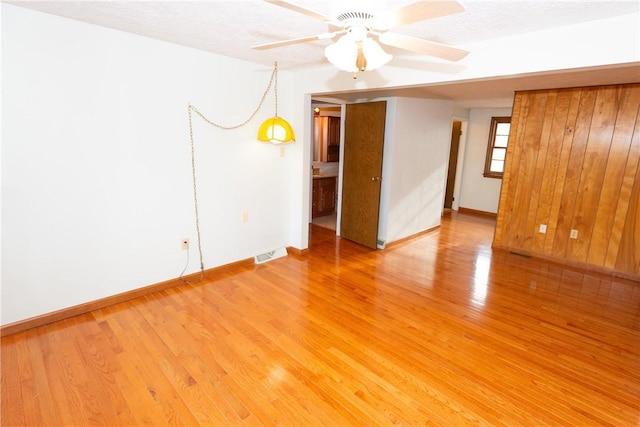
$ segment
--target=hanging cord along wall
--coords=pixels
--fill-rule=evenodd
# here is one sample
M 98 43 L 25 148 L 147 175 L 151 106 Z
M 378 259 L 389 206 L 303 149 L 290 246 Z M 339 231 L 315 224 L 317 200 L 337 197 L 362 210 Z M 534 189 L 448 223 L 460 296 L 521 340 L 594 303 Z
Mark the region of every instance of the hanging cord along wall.
M 278 71 L 277 62 L 275 62 L 272 74 L 266 89 L 261 98 L 257 107 L 246 120 L 238 124 L 229 126 L 219 124 L 209 119 L 194 106 L 190 104 L 188 106 L 188 112 L 189 130 L 191 154 L 191 164 L 195 220 L 200 266 L 200 280 L 202 280 L 204 275 L 204 266 L 200 223 L 197 180 L 195 153 L 195 148 L 193 130 L 192 117 L 194 113 L 211 126 L 224 130 L 232 130 L 240 128 L 248 124 L 256 115 L 263 105 L 267 95 L 275 81 L 277 86 L 277 73 Z M 180 276 L 183 282 L 190 283 L 182 279 L 182 277 L 187 268 L 186 264 Z M 187 265 L 190 260 L 187 253 Z M 277 98 L 277 88 L 275 97 Z

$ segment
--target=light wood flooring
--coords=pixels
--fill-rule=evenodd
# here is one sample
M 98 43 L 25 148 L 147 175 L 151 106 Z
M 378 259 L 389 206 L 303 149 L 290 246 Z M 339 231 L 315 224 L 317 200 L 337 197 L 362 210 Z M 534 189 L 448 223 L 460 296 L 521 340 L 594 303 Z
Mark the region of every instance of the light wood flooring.
M 312 225 L 310 253 L 302 256 L 291 255 L 256 266 L 242 267 L 196 284 L 178 287 L 80 316 L 2 338 L 1 416 L 3 426 L 120 425 L 197 425 L 374 426 L 379 425 L 638 426 L 640 419 L 640 283 L 568 268 L 490 249 L 494 220 L 455 213 L 444 218 L 441 229 L 379 252 L 336 238 L 332 231 Z

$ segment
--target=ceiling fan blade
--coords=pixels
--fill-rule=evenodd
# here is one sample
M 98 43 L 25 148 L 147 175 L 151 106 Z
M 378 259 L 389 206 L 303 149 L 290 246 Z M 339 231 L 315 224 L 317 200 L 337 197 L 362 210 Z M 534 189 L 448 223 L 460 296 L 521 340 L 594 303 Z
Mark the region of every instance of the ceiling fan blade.
M 252 49 L 259 50 L 264 50 L 286 46 L 294 44 L 310 42 L 311 41 L 327 39 L 333 38 L 335 36 L 346 31 L 347 30 L 331 33 L 325 33 L 317 35 L 298 38 L 269 43 L 253 46 L 252 45 Z
M 403 6 L 377 14 L 368 20 L 370 28 L 381 30 L 389 29 L 425 20 L 465 11 L 464 6 L 455 0 L 443 0 L 439 1 L 429 0 L 422 0 Z
M 332 21 L 327 23 L 329 31 L 333 33 L 344 32 L 346 32 L 344 25 L 338 25 L 338 23 L 334 21 Z
M 468 51 L 431 41 L 395 33 L 387 32 L 379 35 L 379 41 L 386 45 L 401 48 L 410 51 L 440 58 L 451 61 L 458 61 L 465 57 L 469 52 Z
M 292 3 L 287 1 L 277 0 L 263 0 L 266 2 L 288 9 L 323 21 L 332 21 L 333 18 Z

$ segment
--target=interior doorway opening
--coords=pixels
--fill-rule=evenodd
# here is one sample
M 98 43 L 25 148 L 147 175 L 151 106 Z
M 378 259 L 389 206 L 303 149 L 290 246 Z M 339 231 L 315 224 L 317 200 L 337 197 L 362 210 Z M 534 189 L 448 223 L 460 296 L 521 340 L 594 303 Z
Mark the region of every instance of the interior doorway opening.
M 467 122 L 465 119 L 453 118 L 452 123 L 451 139 L 444 201 L 443 208 L 443 212 L 454 210 L 457 211 L 459 207 L 461 179 L 463 167 L 465 150 Z
M 309 222 L 316 225 L 333 230 L 337 233 L 338 219 L 339 191 L 339 179 L 341 163 L 342 129 L 342 106 L 338 104 L 312 101 L 312 107 L 313 117 L 312 121 L 313 133 L 311 151 L 311 205 Z

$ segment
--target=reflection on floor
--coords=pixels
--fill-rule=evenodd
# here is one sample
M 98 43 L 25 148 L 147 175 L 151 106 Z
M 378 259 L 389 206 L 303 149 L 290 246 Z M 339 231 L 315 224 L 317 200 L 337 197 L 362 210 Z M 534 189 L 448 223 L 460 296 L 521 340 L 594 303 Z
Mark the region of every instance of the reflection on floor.
M 336 230 L 337 215 L 336 211 L 330 215 L 323 216 L 314 218 L 312 221 L 313 224 L 326 228 L 333 230 Z

